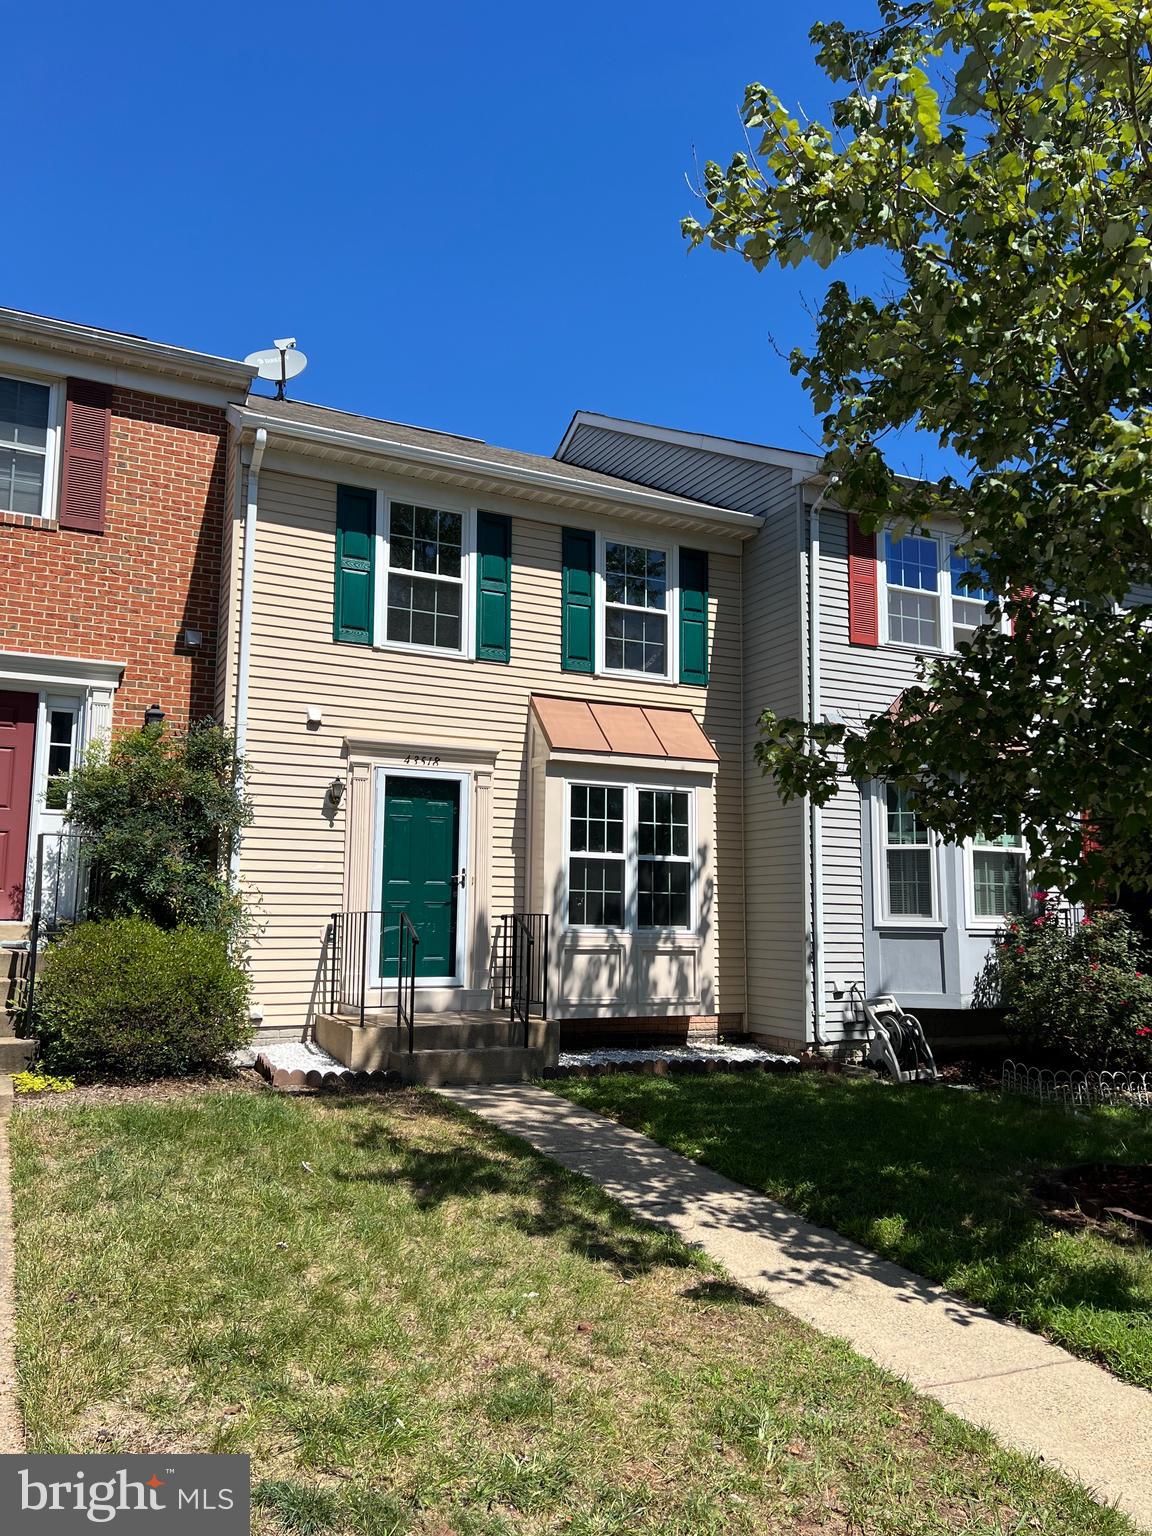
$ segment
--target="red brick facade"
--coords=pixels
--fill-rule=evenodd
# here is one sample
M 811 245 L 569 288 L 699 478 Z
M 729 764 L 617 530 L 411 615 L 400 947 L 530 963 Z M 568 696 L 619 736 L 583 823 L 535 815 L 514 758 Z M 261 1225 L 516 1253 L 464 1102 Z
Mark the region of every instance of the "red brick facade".
M 29 518 L 0 513 L 0 650 L 126 662 L 123 681 L 115 699 L 114 727 L 139 725 L 146 707 L 157 702 L 175 726 L 208 716 L 213 709 L 222 533 L 225 511 L 226 418 L 223 409 L 115 388 L 112 393 L 106 524 L 103 534 L 70 531 Z M 193 649 L 183 642 L 185 629 L 200 630 L 203 642 Z

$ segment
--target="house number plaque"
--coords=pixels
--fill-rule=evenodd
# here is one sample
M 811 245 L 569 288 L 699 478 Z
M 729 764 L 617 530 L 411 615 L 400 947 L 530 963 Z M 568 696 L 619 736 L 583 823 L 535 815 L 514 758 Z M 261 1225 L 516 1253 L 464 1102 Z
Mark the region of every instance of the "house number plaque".
M 436 767 L 440 766 L 440 756 L 436 755 L 417 752 L 409 752 L 404 759 L 405 764 L 411 766 Z

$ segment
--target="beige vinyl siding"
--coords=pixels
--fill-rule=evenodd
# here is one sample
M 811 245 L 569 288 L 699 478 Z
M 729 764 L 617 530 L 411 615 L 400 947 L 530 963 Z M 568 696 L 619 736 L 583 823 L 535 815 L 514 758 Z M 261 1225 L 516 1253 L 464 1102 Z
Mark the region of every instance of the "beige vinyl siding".
M 820 681 L 822 710 L 838 710 L 851 726 L 887 709 L 904 688 L 916 680 L 916 654 L 893 646 L 863 647 L 849 643 L 847 562 L 848 558 L 847 516 L 826 508 L 820 514 Z M 843 1031 L 844 1000 L 833 998 L 832 980 L 841 980 L 846 989 L 855 981 L 863 986 L 866 907 L 863 870 L 861 799 L 858 785 L 842 783 L 838 793 L 822 812 L 825 996 L 830 1040 L 838 1039 Z M 883 605 L 886 593 L 880 589 L 877 600 Z
M 693 709 L 720 752 L 716 815 L 718 968 L 721 1009 L 743 1012 L 740 637 L 740 577 L 738 552 L 710 555 L 712 683 L 708 690 L 562 673 L 560 666 L 561 523 L 487 498 L 480 504 L 512 513 L 512 665 L 336 644 L 331 637 L 337 470 L 331 481 L 265 470 L 261 477 L 253 612 L 248 754 L 256 819 L 244 838 L 241 868 L 246 885 L 259 896 L 263 930 L 253 949 L 254 996 L 268 1025 L 304 1027 L 318 983 L 324 925 L 343 900 L 345 813 L 325 811 L 325 787 L 345 771 L 342 746 L 345 736 L 370 736 L 422 745 L 499 747 L 493 787 L 491 912 L 497 916 L 526 904 L 527 737 L 529 696 L 533 691 Z M 396 491 L 435 505 L 435 488 L 394 482 Z M 305 723 L 309 705 L 323 711 L 318 730 Z M 594 526 L 594 518 L 571 513 L 571 526 Z M 635 528 L 637 541 L 656 536 Z
M 769 504 L 762 507 L 767 523 L 745 548 L 743 585 L 746 620 L 743 659 L 744 790 L 748 1021 L 750 1031 L 802 1044 L 806 1037 L 806 891 L 804 807 L 798 800 L 784 806 L 770 777 L 765 777 L 754 756 L 760 714 L 768 707 L 781 715 L 802 716 L 805 706 L 804 639 L 799 495 L 788 470 L 779 469 Z

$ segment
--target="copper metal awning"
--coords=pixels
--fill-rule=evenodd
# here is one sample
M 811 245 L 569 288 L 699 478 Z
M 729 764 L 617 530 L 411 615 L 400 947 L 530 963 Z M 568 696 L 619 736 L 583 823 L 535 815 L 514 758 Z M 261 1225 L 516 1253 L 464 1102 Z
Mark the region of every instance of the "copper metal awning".
M 531 704 L 548 745 L 553 750 L 683 761 L 718 762 L 718 755 L 692 712 L 688 709 L 633 705 L 533 694 Z

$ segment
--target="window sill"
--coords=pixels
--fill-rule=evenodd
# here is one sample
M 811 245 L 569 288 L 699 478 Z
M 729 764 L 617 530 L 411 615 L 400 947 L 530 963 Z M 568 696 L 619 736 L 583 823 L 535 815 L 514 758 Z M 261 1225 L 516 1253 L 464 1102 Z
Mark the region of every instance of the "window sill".
M 873 921 L 873 926 L 876 930 L 903 932 L 945 932 L 951 927 L 949 923 L 936 918 L 912 919 L 881 918 Z
M 371 648 L 377 652 L 386 652 L 413 655 L 430 656 L 452 661 L 471 662 L 478 659 L 464 651 L 438 647 L 387 641 L 383 642 L 373 641 Z
M 677 686 L 676 679 L 666 674 L 662 675 L 618 669 L 609 669 L 605 667 L 597 670 L 593 675 L 600 680 L 618 680 L 630 682 L 642 682 L 664 686 Z
M 59 532 L 59 525 L 54 514 L 29 514 L 0 510 L 0 526 L 15 527 L 54 532 Z

